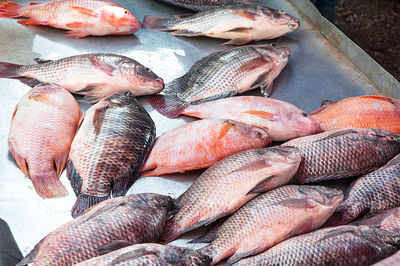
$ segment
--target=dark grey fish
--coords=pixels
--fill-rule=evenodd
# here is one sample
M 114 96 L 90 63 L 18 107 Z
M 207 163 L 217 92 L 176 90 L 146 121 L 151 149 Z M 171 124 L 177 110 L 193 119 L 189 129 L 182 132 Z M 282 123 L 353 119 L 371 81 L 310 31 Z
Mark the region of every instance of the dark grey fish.
M 150 116 L 130 92 L 112 95 L 100 101 L 87 110 L 72 143 L 67 165 L 67 174 L 75 193 L 78 197 L 72 211 L 72 217 L 78 216 L 88 208 L 93 205 L 109 198 L 112 190 L 112 196 L 124 196 L 138 176 L 140 170 L 154 142 L 156 133 L 154 123 Z
M 123 246 L 139 243 L 145 243 L 157 241 L 164 229 L 167 214 L 173 207 L 173 203 L 171 197 L 150 193 L 136 194 L 121 197 L 113 198 L 98 204 L 76 219 L 70 221 L 50 233 L 39 242 L 35 247 L 18 265 L 24 265 L 32 262 L 35 266 L 43 266 L 47 265 L 60 266 L 73 265 L 80 262 L 100 255 L 110 250 Z
M 400 136 L 394 133 L 383 130 L 371 129 L 337 129 L 318 134 L 294 139 L 283 144 L 285 146 L 293 146 L 299 148 L 302 154 L 302 162 L 300 163 L 299 170 L 291 182 L 300 184 L 333 179 L 344 178 L 370 172 L 386 163 L 400 152 Z
M 346 193 L 345 199 L 338 207 L 332 217 L 328 220 L 327 224 L 332 225 L 337 225 L 346 224 L 363 216 L 369 217 L 385 210 L 400 206 L 400 155 L 398 155 L 382 167 L 372 172 L 361 177 L 353 183 Z
M 150 104 L 162 114 L 170 118 L 174 118 L 181 114 L 186 107 L 192 103 L 196 103 L 213 100 L 220 98 L 229 97 L 255 88 L 260 87 L 263 94 L 267 96 L 271 92 L 273 80 L 278 76 L 287 63 L 290 53 L 289 49 L 273 45 L 267 44 L 265 45 L 243 46 L 212 54 L 196 62 L 186 74 L 168 84 L 162 95 L 154 95 L 148 98 Z
M 186 8 L 195 11 L 201 11 L 211 7 L 219 6 L 234 5 L 245 4 L 249 5 L 253 5 L 255 4 L 254 0 L 158 0 L 158 1 L 173 5 L 180 7 Z

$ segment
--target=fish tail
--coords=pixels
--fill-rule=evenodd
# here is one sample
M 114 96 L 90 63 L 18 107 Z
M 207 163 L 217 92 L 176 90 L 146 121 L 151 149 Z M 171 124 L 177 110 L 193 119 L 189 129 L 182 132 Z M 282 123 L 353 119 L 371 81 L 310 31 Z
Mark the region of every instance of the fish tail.
M 159 112 L 165 116 L 169 118 L 175 118 L 179 116 L 185 109 L 190 103 L 182 100 L 178 97 L 175 95 L 152 95 L 147 98 L 150 105 Z
M 101 197 L 86 195 L 82 193 L 80 193 L 73 207 L 72 208 L 72 217 L 75 218 L 79 216 L 88 209 L 93 206 L 101 202 L 110 198 L 110 196 L 109 195 L 105 196 L 99 196 Z
M 159 17 L 146 15 L 143 20 L 142 25 L 141 27 L 144 29 L 159 30 L 164 31 L 162 30 L 167 30 L 169 29 L 171 25 L 170 24 L 171 20 L 169 19 L 161 18 Z
M 20 65 L 6 62 L 0 62 L 0 78 L 17 78 L 20 76 L 19 72 L 21 68 L 24 65 Z M 1 13 L 1 9 L 0 11 Z
M 64 196 L 68 194 L 68 193 L 64 185 L 62 184 L 57 175 L 55 171 L 54 174 L 50 175 L 31 175 L 31 179 L 34 187 L 36 191 L 39 195 L 40 196 L 44 198 L 50 198 Z
M 4 0 L 0 2 L 0 17 L 17 17 L 20 15 L 22 6 L 11 1 L 5 0 Z
M 170 242 L 174 240 L 179 237 L 182 233 L 182 230 L 179 229 L 173 218 L 167 222 L 167 223 L 163 234 L 161 238 L 161 241 L 165 244 Z

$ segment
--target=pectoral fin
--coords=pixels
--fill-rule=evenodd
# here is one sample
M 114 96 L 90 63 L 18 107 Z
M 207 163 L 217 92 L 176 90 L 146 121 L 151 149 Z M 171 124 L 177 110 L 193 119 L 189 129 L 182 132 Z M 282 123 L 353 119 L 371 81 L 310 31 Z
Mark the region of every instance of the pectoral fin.
M 271 189 L 268 185 L 268 183 L 275 177 L 274 175 L 266 177 L 264 180 L 263 180 L 259 182 L 256 186 L 247 193 L 247 195 L 252 194 L 258 194 L 263 193 Z
M 97 16 L 97 14 L 94 10 L 81 7 L 75 6 L 71 6 L 72 9 L 79 12 L 79 13 L 90 16 L 95 17 Z
M 270 120 L 271 121 L 275 121 L 277 120 L 277 116 L 276 114 L 263 111 L 254 110 L 250 110 L 243 113 L 248 114 L 260 117 L 264 119 Z
M 237 27 L 226 31 L 224 32 L 232 32 L 243 33 L 247 33 L 254 28 L 244 27 Z
M 229 41 L 222 44 L 223 45 L 243 45 L 251 41 L 252 40 L 246 39 L 233 39 Z
M 103 255 L 116 250 L 129 246 L 133 245 L 134 243 L 130 241 L 124 240 L 115 240 L 108 244 L 104 245 L 98 248 L 97 251 L 101 254 L 99 255 Z
M 262 83 L 260 84 L 261 94 L 266 97 L 267 97 L 271 94 L 272 90 L 273 82 L 264 82 L 266 83 Z
M 89 59 L 93 66 L 94 66 L 108 75 L 111 76 L 114 74 L 112 73 L 115 69 L 115 67 L 108 64 L 103 61 L 97 57 L 95 56 L 90 56 Z

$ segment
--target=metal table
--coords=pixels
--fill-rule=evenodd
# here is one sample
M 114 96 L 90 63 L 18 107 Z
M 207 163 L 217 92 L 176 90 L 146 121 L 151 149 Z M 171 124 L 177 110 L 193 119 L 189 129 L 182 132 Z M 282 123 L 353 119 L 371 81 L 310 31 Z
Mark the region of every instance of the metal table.
M 286 11 L 300 18 L 301 26 L 298 31 L 273 41 L 291 49 L 292 53 L 288 64 L 274 83 L 272 97 L 290 102 L 308 112 L 318 108 L 322 100 L 338 100 L 342 98 L 364 94 L 379 93 L 396 97 L 400 97 L 400 84 L 364 52 L 336 28 L 321 16 L 308 0 L 265 0 L 257 3 Z M 223 40 L 201 37 L 193 38 L 175 37 L 166 33 L 144 30 L 140 30 L 133 35 L 126 36 L 89 37 L 81 39 L 66 39 L 64 30 L 40 26 L 25 27 L 16 23 L 14 19 L 0 18 L 0 61 L 6 61 L 22 64 L 33 64 L 34 58 L 57 59 L 83 53 L 104 52 L 121 54 L 135 59 L 150 68 L 167 82 L 185 73 L 194 62 L 215 51 L 230 48 L 222 45 Z M 36 193 L 30 180 L 26 178 L 16 165 L 8 149 L 7 141 L 11 115 L 20 97 L 30 88 L 16 80 L 0 79 L 0 86 L 2 93 L 0 100 L 0 112 L 2 119 L 0 130 L 0 171 L 1 175 L 0 190 L 0 217 L 8 222 L 23 254 L 27 254 L 40 239 L 59 226 L 72 219 L 70 215 L 70 210 L 76 199 L 65 173 L 61 176 L 61 181 L 68 188 L 69 196 L 53 199 L 42 199 Z M 202 171 L 193 171 L 182 174 L 176 174 L 160 177 L 150 177 L 140 178 L 127 193 L 153 192 L 177 197 L 189 187 Z M 165 5 L 154 0 L 143 0 L 129 1 L 115 0 L 120 4 L 127 8 L 141 21 L 146 14 L 168 17 L 174 14 L 187 13 L 187 10 Z M 184 116 L 172 121 L 155 111 L 142 97 L 141 101 L 156 123 L 157 135 L 194 119 Z M 199 230 L 184 236 L 173 244 L 184 245 L 190 239 L 198 235 Z M 80 103 L 84 111 L 89 107 L 86 103 Z M 258 91 L 253 91 L 246 94 L 260 95 Z M 24 5 L 30 1 L 22 0 L 17 2 Z

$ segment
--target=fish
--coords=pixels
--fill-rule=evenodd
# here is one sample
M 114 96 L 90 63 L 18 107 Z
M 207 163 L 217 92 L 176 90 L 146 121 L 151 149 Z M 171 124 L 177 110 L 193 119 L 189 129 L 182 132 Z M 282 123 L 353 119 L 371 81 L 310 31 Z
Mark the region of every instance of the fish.
M 351 223 L 351 224 L 356 225 L 365 225 L 378 228 L 389 232 L 394 235 L 400 236 L 400 207 L 396 207 L 396 208 L 385 210 L 369 218 L 367 218 L 361 219 Z
M 185 124 L 166 132 L 157 138 L 153 147 L 142 169 L 142 176 L 158 176 L 166 174 L 198 169 L 206 168 L 226 157 L 235 153 L 249 149 L 265 147 L 271 143 L 271 139 L 265 130 L 239 122 L 230 120 L 214 119 L 204 119 Z
M 160 78 L 149 69 L 131 58 L 115 54 L 97 53 L 72 56 L 57 60 L 51 60 L 35 59 L 39 64 L 25 65 L 21 65 L 4 62 L 0 62 L 0 78 L 12 78 L 17 79 L 29 86 L 33 86 L 40 82 L 57 84 L 70 92 L 75 94 L 84 95 L 86 100 L 93 103 L 106 96 L 123 91 L 130 91 L 136 96 L 151 94 L 159 92 L 163 89 L 164 85 L 162 78 Z
M 254 45 L 238 47 L 219 52 L 214 53 L 196 62 L 185 75 L 170 82 L 163 91 L 163 95 L 154 95 L 147 98 L 149 103 L 162 114 L 170 118 L 175 118 L 181 114 L 188 105 L 232 96 L 255 88 L 260 87 L 262 95 L 267 96 L 271 93 L 273 81 L 280 73 L 287 63 L 290 53 L 290 49 L 271 44 L 264 45 Z
M 364 216 L 368 217 L 394 207 L 400 207 L 400 156 L 399 154 L 385 165 L 378 169 L 357 179 L 350 187 L 346 193 L 345 199 L 339 206 L 327 223 L 329 225 L 340 225 L 348 223 Z
M 287 141 L 294 138 L 320 133 L 321 131 L 318 123 L 308 116 L 306 112 L 289 103 L 275 99 L 257 96 L 236 96 L 202 103 L 189 105 L 181 114 L 201 118 L 209 118 L 230 119 L 250 124 L 265 129 L 271 137 L 272 141 L 277 142 Z
M 174 18 L 163 18 L 146 15 L 143 20 L 141 28 L 145 29 L 161 31 L 165 31 L 173 35 L 190 37 L 201 36 L 206 36 L 214 38 L 229 39 L 224 45 L 242 45 L 252 41 L 256 41 L 276 38 L 292 32 L 298 29 L 300 25 L 299 19 L 290 15 L 285 12 L 263 6 L 247 5 L 230 5 L 210 8 L 198 13 L 186 15 L 179 15 Z
M 373 171 L 387 162 L 400 152 L 400 136 L 394 133 L 383 130 L 371 129 L 350 129 L 333 130 L 314 135 L 293 139 L 281 145 L 299 147 L 303 158 L 297 173 L 291 182 L 301 184 L 343 178 L 364 174 Z
M 357 226 L 353 225 L 344 225 L 340 226 L 320 229 L 310 233 L 294 237 L 280 243 L 266 251 L 258 255 L 244 259 L 234 264 L 235 266 L 254 265 L 277 265 L 291 265 L 295 266 L 310 265 L 325 265 L 329 266 L 354 265 L 369 265 L 395 253 L 400 247 L 400 237 L 397 235 L 393 235 L 384 230 L 364 225 Z
M 352 97 L 343 99 L 325 106 L 310 113 L 310 116 L 316 120 L 324 131 L 343 128 L 373 128 L 385 130 L 400 134 L 400 101 L 396 99 L 379 95 L 365 95 L 363 96 Z
M 393 255 L 388 257 L 385 259 L 378 262 L 372 265 L 375 266 L 387 266 L 400 265 L 400 251 L 399 251 Z
M 136 244 L 153 242 L 157 241 L 163 231 L 168 212 L 173 208 L 173 202 L 170 197 L 162 195 L 150 193 L 145 193 L 141 194 L 135 194 L 109 199 L 94 206 L 88 210 L 81 216 L 62 225 L 44 237 L 24 259 L 17 264 L 18 266 L 32 263 L 37 266 L 44 265 L 73 265 L 82 261 L 98 256 L 118 247 Z
M 16 106 L 12 115 L 10 128 L 8 138 L 9 149 L 17 164 L 23 173 L 32 180 L 33 185 L 38 195 L 44 198 L 49 198 L 63 196 L 67 194 L 67 190 L 61 182 L 59 178 L 65 167 L 71 143 L 74 137 L 82 113 L 78 104 L 72 95 L 64 89 L 54 84 L 39 84 L 33 88 L 21 98 Z
M 110 265 L 128 265 L 132 266 L 155 265 L 165 265 L 188 266 L 205 266 L 210 265 L 210 258 L 198 251 L 192 249 L 181 247 L 148 243 L 143 244 L 138 244 L 126 247 L 79 263 L 74 266 L 87 266 Z
M 160 0 L 158 1 L 162 2 L 180 7 L 181 7 L 195 11 L 202 11 L 207 9 L 211 7 L 219 6 L 234 5 L 240 5 L 238 4 L 247 5 L 255 5 L 255 4 L 254 0 L 217 0 L 219 1 L 211 0 Z
M 56 28 L 68 30 L 66 34 L 66 38 L 82 38 L 91 35 L 95 36 L 112 35 L 122 35 L 131 34 L 137 31 L 140 27 L 140 22 L 128 10 L 117 4 L 111 1 L 105 0 L 57 0 L 45 3 L 31 3 L 27 6 L 22 6 L 9 0 L 4 0 L 0 2 L 0 17 L 17 18 L 27 18 L 29 19 L 16 21 L 20 24 L 25 25 L 41 25 L 50 26 Z
M 288 238 L 311 231 L 321 226 L 329 217 L 343 199 L 343 195 L 341 191 L 331 188 L 321 186 L 293 185 L 286 185 L 260 195 L 247 203 L 226 220 L 217 230 L 215 239 L 208 245 L 199 250 L 212 258 L 212 265 L 216 264 L 227 257 L 227 265 L 230 265 L 245 257 L 257 254 Z
M 253 149 L 237 153 L 220 161 L 208 169 L 175 201 L 173 212 L 177 212 L 167 223 L 162 240 L 166 242 L 170 242 L 182 234 L 199 227 L 210 224 L 215 221 L 234 212 L 246 203 L 255 197 L 265 192 L 288 183 L 296 172 L 301 160 L 300 152 L 297 148 L 285 147 L 269 147 L 271 148 Z
M 125 195 L 138 176 L 140 170 L 150 151 L 155 139 L 156 131 L 155 125 L 150 116 L 130 92 L 114 94 L 100 101 L 87 110 L 72 143 L 67 163 L 67 176 L 76 195 L 77 199 L 72 209 L 72 216 L 76 217 L 90 207 L 109 198 L 111 193 L 114 197 Z

